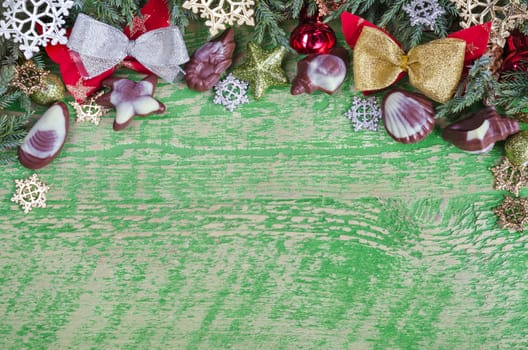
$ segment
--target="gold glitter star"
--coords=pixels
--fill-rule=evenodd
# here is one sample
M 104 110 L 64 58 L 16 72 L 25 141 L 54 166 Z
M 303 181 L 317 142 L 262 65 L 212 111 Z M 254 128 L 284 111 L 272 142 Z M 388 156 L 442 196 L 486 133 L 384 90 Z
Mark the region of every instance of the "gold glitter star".
M 503 203 L 501 205 L 494 209 L 495 214 L 499 217 L 499 223 L 503 229 L 507 229 L 511 232 L 518 231 L 523 232 L 525 226 L 528 222 L 528 198 L 516 198 L 509 196 L 505 196 Z
M 27 179 L 23 180 L 15 180 L 16 186 L 16 191 L 11 200 L 21 206 L 26 214 L 34 208 L 46 208 L 46 194 L 50 188 L 48 186 L 39 180 L 37 175 L 35 173 Z
M 233 75 L 239 79 L 248 81 L 251 87 L 253 94 L 256 99 L 260 98 L 268 87 L 274 85 L 285 85 L 288 81 L 287 77 L 281 66 L 282 61 L 286 53 L 286 49 L 282 46 L 278 48 L 268 51 L 262 49 L 255 44 L 251 42 L 248 43 L 246 60 L 244 64 L 234 70 Z
M 46 86 L 45 78 L 50 72 L 43 69 L 39 68 L 35 65 L 33 61 L 27 61 L 22 65 L 14 67 L 14 75 L 10 85 L 17 88 L 23 92 L 28 96 L 38 91 L 44 90 Z
M 150 14 L 146 14 L 142 16 L 135 16 L 132 21 L 132 23 L 130 29 L 130 35 L 132 38 L 138 33 L 145 33 L 147 30 L 145 22 L 152 16 Z
M 87 97 L 88 95 L 94 88 L 90 86 L 85 86 L 84 87 L 82 78 L 79 78 L 75 85 L 67 85 L 68 90 L 73 97 L 78 101 L 84 101 Z
M 518 196 L 521 189 L 528 186 L 528 174 L 526 166 L 515 166 L 505 157 L 502 162 L 502 163 L 491 169 L 492 173 L 494 174 L 495 180 L 495 189 L 500 190 L 506 190 L 512 192 L 516 196 Z

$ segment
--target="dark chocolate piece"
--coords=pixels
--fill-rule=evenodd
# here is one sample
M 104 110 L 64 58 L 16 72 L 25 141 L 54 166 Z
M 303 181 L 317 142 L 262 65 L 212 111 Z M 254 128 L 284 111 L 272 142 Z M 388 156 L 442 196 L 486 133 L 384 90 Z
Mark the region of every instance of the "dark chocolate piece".
M 221 75 L 232 65 L 232 56 L 235 49 L 234 32 L 231 27 L 216 38 L 206 43 L 196 50 L 184 67 L 185 73 L 185 79 L 189 88 L 198 91 L 206 91 L 212 89 L 220 79 Z

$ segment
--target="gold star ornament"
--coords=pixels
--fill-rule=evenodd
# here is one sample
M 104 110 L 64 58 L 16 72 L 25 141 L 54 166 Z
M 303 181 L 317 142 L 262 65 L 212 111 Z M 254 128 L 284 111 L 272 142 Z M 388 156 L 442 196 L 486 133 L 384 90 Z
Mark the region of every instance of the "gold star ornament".
M 268 87 L 276 85 L 283 86 L 288 83 L 287 77 L 281 66 L 282 61 L 286 53 L 286 49 L 282 46 L 269 51 L 263 49 L 252 42 L 248 43 L 246 61 L 239 67 L 233 71 L 233 75 L 239 79 L 244 80 L 249 82 L 253 94 L 256 99 L 260 98 Z

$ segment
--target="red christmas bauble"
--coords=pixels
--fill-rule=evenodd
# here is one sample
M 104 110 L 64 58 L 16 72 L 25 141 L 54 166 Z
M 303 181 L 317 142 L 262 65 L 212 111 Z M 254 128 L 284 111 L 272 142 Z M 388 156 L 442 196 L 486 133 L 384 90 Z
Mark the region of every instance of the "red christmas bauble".
M 526 48 L 522 50 L 510 52 L 503 61 L 501 68 L 501 72 L 508 71 L 528 71 L 528 49 Z
M 290 36 L 290 46 L 296 51 L 301 54 L 319 54 L 326 53 L 332 49 L 336 41 L 336 36 L 334 31 L 327 24 L 320 22 L 302 23 L 294 29 Z
M 505 49 L 506 53 L 512 53 L 510 52 L 528 49 L 528 36 L 524 34 L 518 30 L 514 30 L 508 38 L 507 43 L 507 45 Z

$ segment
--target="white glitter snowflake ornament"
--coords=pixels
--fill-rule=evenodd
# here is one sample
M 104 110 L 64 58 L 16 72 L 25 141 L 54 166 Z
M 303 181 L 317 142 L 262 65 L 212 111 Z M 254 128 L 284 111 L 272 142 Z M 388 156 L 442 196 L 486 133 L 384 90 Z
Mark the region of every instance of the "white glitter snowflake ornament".
M 69 14 L 69 9 L 73 6 L 74 2 L 70 0 L 6 0 L 3 2 L 4 12 L 4 19 L 0 21 L 0 35 L 2 35 L 7 39 L 11 39 L 16 43 L 20 43 L 19 48 L 23 52 L 26 59 L 30 59 L 33 55 L 39 51 L 39 46 L 45 46 L 50 42 L 54 45 L 59 43 L 66 44 L 67 40 L 65 36 L 66 30 L 62 28 L 65 22 L 64 17 Z
M 16 191 L 11 200 L 21 206 L 26 214 L 34 208 L 46 208 L 46 194 L 50 188 L 48 186 L 39 180 L 37 175 L 35 173 L 27 179 L 23 180 L 15 180 L 16 186 Z
M 226 23 L 231 26 L 235 24 L 241 25 L 245 24 L 253 27 L 255 23 L 253 18 L 254 10 L 250 7 L 256 3 L 252 0 L 188 0 L 183 3 L 182 7 L 185 9 L 191 10 L 195 13 L 200 12 L 200 17 L 206 19 L 205 24 L 211 29 L 209 29 L 211 36 L 215 36 L 218 32 L 226 29 Z
M 413 0 L 405 6 L 403 8 L 410 18 L 410 22 L 412 26 L 416 26 L 423 25 L 428 28 L 432 30 L 436 24 L 436 20 L 441 16 L 445 14 L 445 10 L 440 6 L 437 0 Z
M 373 96 L 364 98 L 354 95 L 352 107 L 344 114 L 350 120 L 355 131 L 364 130 L 377 131 L 379 122 L 381 118 L 381 108 L 378 103 L 377 99 Z
M 214 98 L 213 103 L 222 105 L 231 112 L 237 107 L 241 104 L 246 103 L 250 103 L 247 95 L 248 89 L 248 83 L 244 81 L 240 80 L 236 78 L 230 73 L 225 79 L 217 83 L 214 88 L 216 93 Z

